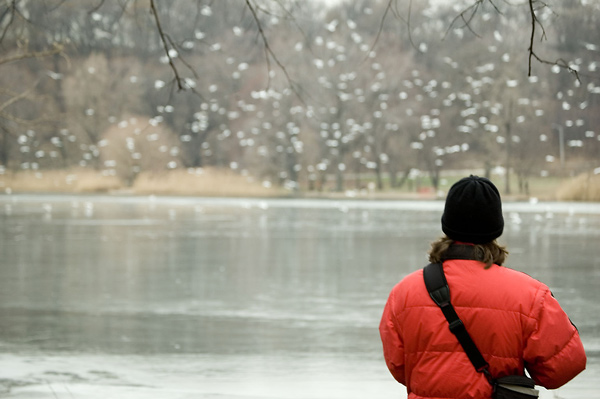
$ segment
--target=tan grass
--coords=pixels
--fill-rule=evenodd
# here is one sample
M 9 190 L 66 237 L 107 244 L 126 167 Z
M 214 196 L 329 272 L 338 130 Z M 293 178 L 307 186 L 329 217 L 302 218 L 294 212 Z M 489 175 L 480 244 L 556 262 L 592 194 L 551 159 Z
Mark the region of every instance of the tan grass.
M 556 197 L 560 201 L 600 201 L 600 174 L 595 174 L 591 172 L 582 174 L 561 184 L 557 191 Z
M 0 192 L 12 193 L 27 192 L 43 193 L 47 192 L 64 193 L 91 193 L 128 192 L 137 194 L 208 196 L 241 197 L 267 197 L 282 196 L 286 194 L 282 189 L 264 187 L 261 183 L 227 170 L 208 168 L 206 169 L 178 169 L 160 172 L 142 172 L 136 178 L 132 187 L 127 187 L 118 177 L 87 169 L 7 172 L 0 174 Z
M 64 193 L 105 193 L 125 191 L 135 194 L 178 195 L 224 197 L 279 197 L 289 195 L 289 192 L 279 188 L 266 188 L 259 182 L 231 171 L 212 168 L 194 169 L 186 170 L 182 169 L 160 172 L 144 172 L 138 175 L 132 187 L 127 188 L 120 178 L 89 169 L 81 169 L 8 172 L 0 173 L 0 192 L 9 193 L 30 192 L 43 193 L 47 192 Z M 544 181 L 544 187 L 537 187 L 537 183 L 532 181 L 531 194 L 542 199 L 555 199 L 561 201 L 600 201 L 600 175 L 590 172 L 562 182 L 557 189 L 558 179 L 551 182 Z M 377 193 L 384 197 L 395 193 Z
M 251 178 L 240 175 L 231 171 L 211 168 L 185 170 L 179 169 L 159 173 L 143 172 L 138 175 L 132 188 L 136 194 L 177 195 L 209 196 L 214 197 L 267 197 L 280 196 L 284 194 L 280 189 L 264 187 L 260 182 L 255 181 Z
M 32 171 L 6 172 L 0 175 L 0 190 L 8 193 L 15 192 L 72 192 L 76 193 L 107 192 L 121 188 L 122 184 L 118 178 L 114 176 L 104 176 L 99 172 L 87 169 L 78 169 L 74 170 L 56 170 Z

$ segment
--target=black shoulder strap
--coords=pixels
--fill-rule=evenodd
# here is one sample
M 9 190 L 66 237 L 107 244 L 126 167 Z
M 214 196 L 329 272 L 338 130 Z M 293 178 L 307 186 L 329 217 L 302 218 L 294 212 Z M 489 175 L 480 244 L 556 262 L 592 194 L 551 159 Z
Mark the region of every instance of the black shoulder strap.
M 450 301 L 450 290 L 441 263 L 432 263 L 423 268 L 423 275 L 427 289 L 435 303 L 440 307 L 449 324 L 450 331 L 455 335 L 475 368 L 479 372 L 486 372 L 488 367 L 487 363 L 476 346 L 456 312 Z

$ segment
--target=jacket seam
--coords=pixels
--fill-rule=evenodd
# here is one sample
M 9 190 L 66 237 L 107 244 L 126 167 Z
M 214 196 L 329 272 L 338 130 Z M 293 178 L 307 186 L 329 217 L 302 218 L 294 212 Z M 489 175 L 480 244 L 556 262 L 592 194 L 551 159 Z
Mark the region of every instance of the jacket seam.
M 459 353 L 463 353 L 465 352 L 461 349 L 460 351 L 456 351 L 450 350 L 446 351 L 434 350 L 427 350 L 411 352 L 407 352 L 405 349 L 405 354 L 408 355 L 416 355 L 428 353 L 445 353 L 450 354 Z M 484 352 L 482 351 L 482 355 L 486 355 L 493 358 L 510 359 L 520 359 L 520 357 L 516 356 L 501 356 Z
M 537 315 L 533 317 L 531 316 L 527 316 L 535 320 L 535 327 L 531 332 L 526 338 L 527 340 L 536 332 L 537 332 L 540 326 L 540 318 L 544 309 L 545 305 L 546 297 L 546 292 L 550 290 L 545 290 L 541 285 L 536 292 L 536 297 L 538 293 L 538 292 L 543 291 L 542 293 L 542 297 L 540 303 L 539 310 L 537 311 Z M 534 300 L 534 304 L 532 307 L 532 312 L 535 306 L 535 302 Z
M 403 341 L 403 334 L 402 323 L 400 323 L 401 318 L 397 316 L 396 307 L 398 303 L 397 296 L 395 290 L 392 290 L 390 294 L 390 298 L 389 302 L 390 308 L 389 307 L 390 313 L 393 319 L 391 321 L 393 325 L 395 332 L 400 340 Z
M 453 305 L 455 309 L 476 309 L 491 310 L 512 313 L 524 316 L 531 319 L 537 320 L 535 317 L 520 311 L 505 309 L 489 307 L 477 306 L 467 306 Z M 429 308 L 437 307 L 439 306 L 435 305 L 417 305 L 407 306 L 403 309 Z
M 572 335 L 568 339 L 563 347 L 555 353 L 546 359 L 543 360 L 543 362 L 546 362 L 558 356 L 564 351 L 566 350 L 569 345 L 573 340 L 574 335 L 575 337 L 576 331 L 573 331 Z

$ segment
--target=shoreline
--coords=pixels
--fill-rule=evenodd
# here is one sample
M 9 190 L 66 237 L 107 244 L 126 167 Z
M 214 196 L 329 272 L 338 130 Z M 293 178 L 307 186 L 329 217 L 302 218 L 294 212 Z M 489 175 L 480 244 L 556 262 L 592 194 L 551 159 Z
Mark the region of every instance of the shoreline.
M 461 176 L 452 174 L 444 177 L 437 191 L 423 181 L 401 188 L 386 188 L 378 191 L 373 183 L 361 188 L 353 188 L 337 191 L 328 186 L 318 190 L 306 190 L 304 186 L 291 188 L 278 186 L 266 181 L 260 182 L 253 178 L 225 170 L 212 169 L 190 170 L 181 169 L 162 173 L 141 173 L 129 187 L 114 176 L 107 176 L 91 170 L 55 170 L 35 172 L 0 173 L 0 195 L 24 194 L 41 195 L 95 195 L 118 196 L 155 196 L 217 198 L 311 199 L 352 200 L 430 201 L 444 199 L 448 189 Z M 507 202 L 572 202 L 600 202 L 600 175 L 589 175 L 585 174 L 570 178 L 532 178 L 528 193 L 515 193 L 513 189 L 508 195 L 498 176 L 491 179 L 498 185 L 502 199 Z
M 265 195 L 256 194 L 228 193 L 224 191 L 220 193 L 204 193 L 200 192 L 190 193 L 181 193 L 176 191 L 168 192 L 164 191 L 156 193 L 148 192 L 137 192 L 131 188 L 105 191 L 74 191 L 38 190 L 0 191 L 0 197 L 21 196 L 66 196 L 89 197 L 121 197 L 142 198 L 146 197 L 165 198 L 173 197 L 184 198 L 219 199 L 221 198 L 230 199 L 282 200 L 286 199 L 295 200 L 368 201 L 442 201 L 445 197 L 446 192 L 435 193 L 425 192 L 398 192 L 388 191 L 361 193 L 357 193 L 351 190 L 343 192 L 282 192 Z M 584 200 L 569 200 L 559 199 L 554 196 L 541 196 L 518 194 L 501 194 L 503 202 L 534 203 L 540 202 L 555 203 L 600 203 L 600 201 Z
M 93 209 L 95 204 L 138 205 L 185 208 L 190 208 L 197 212 L 205 212 L 213 208 L 235 208 L 264 211 L 280 208 L 313 209 L 321 208 L 335 210 L 343 213 L 360 210 L 415 211 L 442 211 L 444 202 L 442 198 L 418 199 L 404 198 L 400 199 L 382 198 L 344 198 L 324 197 L 314 198 L 292 197 L 222 197 L 162 195 L 145 195 L 80 193 L 23 193 L 6 195 L 0 193 L 0 205 L 8 214 L 13 212 L 13 205 L 24 204 L 41 207 L 42 211 L 48 214 L 52 213 L 55 205 L 65 206 L 69 204 L 75 208 Z M 503 210 L 505 217 L 516 218 L 516 223 L 520 223 L 518 213 L 534 213 L 546 218 L 551 218 L 553 214 L 586 215 L 600 214 L 600 202 L 564 201 L 545 201 L 530 199 L 528 200 L 503 200 Z

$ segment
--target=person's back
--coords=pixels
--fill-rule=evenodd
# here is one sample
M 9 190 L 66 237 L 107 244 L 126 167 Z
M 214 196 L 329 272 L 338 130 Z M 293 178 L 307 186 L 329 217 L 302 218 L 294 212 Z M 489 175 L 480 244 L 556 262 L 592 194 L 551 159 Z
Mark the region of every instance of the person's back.
M 503 251 L 496 243 L 488 244 L 490 236 L 493 240 L 502 233 L 503 222 L 501 215 L 495 218 L 483 217 L 482 222 L 492 231 L 491 235 L 456 234 L 461 240 L 477 242 L 459 246 L 483 253 L 482 261 L 462 259 L 444 260 L 443 267 L 450 290 L 452 304 L 484 358 L 489 364 L 491 374 L 496 378 L 508 375 L 523 375 L 525 367 L 537 384 L 552 389 L 563 385 L 585 368 L 586 357 L 578 332 L 551 294 L 547 286 L 525 274 L 492 263 L 484 256 L 486 251 L 497 257 Z M 476 371 L 457 339 L 449 330 L 447 321 L 440 309 L 432 300 L 425 287 L 422 269 L 406 277 L 392 289 L 382 317 L 380 328 L 386 362 L 393 376 L 408 388 L 409 398 L 490 398 L 493 390 L 485 375 Z M 446 206 L 444 232 L 455 235 L 448 214 L 453 208 Z M 440 240 L 443 250 L 432 258 L 444 254 L 444 250 L 457 245 L 452 239 Z M 480 185 L 489 183 L 479 178 L 469 178 L 468 184 Z

